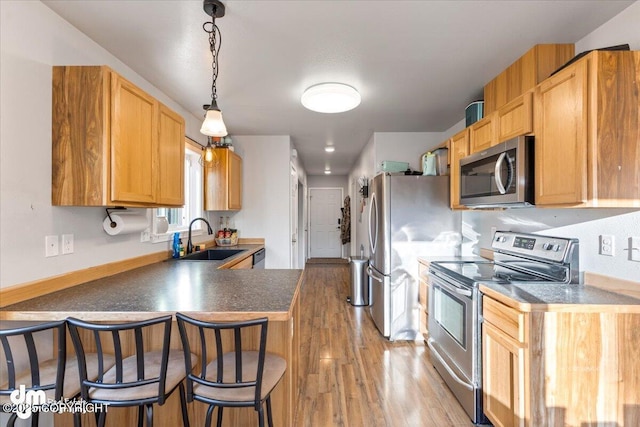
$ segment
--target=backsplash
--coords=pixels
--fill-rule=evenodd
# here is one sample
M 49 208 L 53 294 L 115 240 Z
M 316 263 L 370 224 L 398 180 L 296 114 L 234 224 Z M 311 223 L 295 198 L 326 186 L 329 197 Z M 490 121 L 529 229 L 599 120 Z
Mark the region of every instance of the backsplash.
M 462 227 L 465 247 L 469 252 L 478 253 L 480 248 L 491 248 L 492 229 L 524 232 L 564 237 L 574 237 L 580 239 L 580 270 L 640 282 L 640 262 L 629 261 L 629 236 L 640 236 L 640 211 L 631 209 L 549 209 L 528 208 L 497 211 L 482 210 L 464 211 L 462 217 Z M 599 255 L 599 236 L 604 234 L 615 236 L 615 248 L 613 256 Z

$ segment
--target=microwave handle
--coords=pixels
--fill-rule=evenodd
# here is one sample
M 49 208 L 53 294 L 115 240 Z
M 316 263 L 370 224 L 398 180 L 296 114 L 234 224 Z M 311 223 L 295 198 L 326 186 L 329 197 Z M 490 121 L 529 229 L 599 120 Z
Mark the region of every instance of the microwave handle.
M 507 154 L 508 153 L 504 152 L 502 153 L 501 153 L 496 162 L 494 172 L 494 178 L 497 188 L 501 195 L 502 194 L 506 194 L 506 190 L 503 183 L 502 184 L 501 174 L 501 170 L 502 164 Z

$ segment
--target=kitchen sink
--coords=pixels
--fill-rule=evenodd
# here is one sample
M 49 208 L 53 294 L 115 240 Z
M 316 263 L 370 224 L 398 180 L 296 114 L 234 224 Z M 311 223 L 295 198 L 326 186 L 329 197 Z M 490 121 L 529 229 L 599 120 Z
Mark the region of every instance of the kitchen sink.
M 192 253 L 179 259 L 182 260 L 224 260 L 237 254 L 247 250 L 241 249 L 211 249 Z

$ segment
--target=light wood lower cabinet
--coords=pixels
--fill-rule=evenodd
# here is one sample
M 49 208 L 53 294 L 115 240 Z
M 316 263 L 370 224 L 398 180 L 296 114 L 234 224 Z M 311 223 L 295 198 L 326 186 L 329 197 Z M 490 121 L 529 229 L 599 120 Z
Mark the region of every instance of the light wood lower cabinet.
M 428 299 L 429 289 L 428 266 L 419 262 L 419 277 L 419 301 L 420 317 L 419 321 L 420 331 L 425 341 L 428 339 Z
M 210 165 L 206 165 L 205 169 L 204 186 L 204 206 L 205 210 L 221 211 L 234 210 L 240 210 L 242 206 L 242 158 L 227 148 L 214 148 L 214 159 Z
M 541 426 L 554 425 L 563 426 L 610 425 L 623 426 L 640 425 L 640 314 L 617 308 L 610 312 L 590 306 L 570 305 L 557 312 L 522 312 L 484 295 L 483 300 L 482 347 L 483 381 L 483 402 L 485 414 L 495 426 Z
M 231 266 L 230 269 L 252 269 L 253 265 L 253 257 L 251 254 L 250 256 L 246 258 Z

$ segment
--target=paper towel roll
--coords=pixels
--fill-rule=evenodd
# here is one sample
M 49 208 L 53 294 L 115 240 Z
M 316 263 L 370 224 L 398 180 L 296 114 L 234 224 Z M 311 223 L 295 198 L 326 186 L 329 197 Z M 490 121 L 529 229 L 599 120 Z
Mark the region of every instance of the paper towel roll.
M 156 233 L 159 234 L 163 234 L 167 232 L 169 227 L 168 221 L 166 217 L 167 216 L 158 216 L 160 217 L 156 217 Z
M 119 214 L 111 213 L 111 218 L 110 220 L 108 215 L 103 222 L 103 228 L 107 234 L 114 236 L 115 235 L 128 234 L 137 232 L 141 232 L 149 227 L 146 215 L 136 214 Z M 114 222 L 115 226 L 111 227 L 111 220 Z

